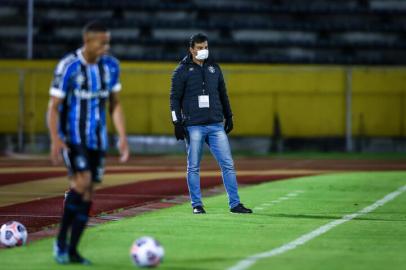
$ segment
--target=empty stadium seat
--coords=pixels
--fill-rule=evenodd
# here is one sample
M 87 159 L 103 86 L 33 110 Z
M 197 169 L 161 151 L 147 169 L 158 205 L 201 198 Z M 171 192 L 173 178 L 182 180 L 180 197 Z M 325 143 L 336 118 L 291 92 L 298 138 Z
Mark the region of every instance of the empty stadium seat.
M 406 5 L 403 1 L 387 0 L 298 1 L 259 0 L 247 1 L 205 0 L 183 1 L 174 0 L 170 1 L 92 0 L 35 0 L 34 33 L 34 58 L 59 58 L 69 50 L 75 49 L 81 42 L 81 28 L 86 22 L 96 19 L 104 21 L 112 30 L 113 38 L 112 52 L 121 59 L 177 61 L 185 52 L 187 40 L 192 33 L 203 32 L 208 33 L 211 48 L 218 61 L 245 62 L 317 63 L 350 64 L 406 64 Z M 0 0 L 0 58 L 24 58 L 26 38 L 26 0 Z

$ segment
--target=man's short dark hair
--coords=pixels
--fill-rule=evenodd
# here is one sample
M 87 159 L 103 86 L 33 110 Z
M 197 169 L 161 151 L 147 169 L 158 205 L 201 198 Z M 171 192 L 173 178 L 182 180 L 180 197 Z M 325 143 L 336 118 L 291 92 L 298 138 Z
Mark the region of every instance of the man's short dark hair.
M 205 34 L 199 33 L 192 35 L 189 42 L 189 46 L 190 48 L 194 48 L 195 44 L 198 43 L 204 43 L 202 42 L 208 41 L 208 37 Z
M 106 32 L 110 31 L 108 29 L 102 22 L 98 21 L 92 21 L 88 23 L 83 27 L 83 34 L 91 32 Z

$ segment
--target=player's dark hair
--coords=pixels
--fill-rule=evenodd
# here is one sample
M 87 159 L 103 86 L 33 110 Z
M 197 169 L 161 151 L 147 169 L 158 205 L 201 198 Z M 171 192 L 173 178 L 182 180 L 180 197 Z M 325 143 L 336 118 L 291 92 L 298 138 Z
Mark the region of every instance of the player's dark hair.
M 204 34 L 200 33 L 196 33 L 198 34 L 195 34 L 190 37 L 189 46 L 190 48 L 194 48 L 194 47 L 196 43 L 201 43 L 207 41 L 208 41 L 208 37 Z
M 83 31 L 83 34 L 91 32 L 106 32 L 110 31 L 108 29 L 102 22 L 98 21 L 92 21 L 88 23 L 83 27 L 82 33 Z

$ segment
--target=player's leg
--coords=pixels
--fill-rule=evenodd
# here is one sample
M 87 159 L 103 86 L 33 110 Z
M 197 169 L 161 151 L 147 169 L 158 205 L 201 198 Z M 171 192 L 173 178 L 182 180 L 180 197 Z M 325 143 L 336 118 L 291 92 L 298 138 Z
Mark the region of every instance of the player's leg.
M 91 176 L 90 171 L 84 171 L 76 173 L 73 181 L 74 185 L 73 190 L 80 194 L 80 200 L 76 207 L 76 213 L 72 223 L 71 235 L 69 247 L 69 254 L 70 262 L 73 263 L 90 264 L 90 262 L 82 257 L 78 252 L 77 248 L 82 235 L 87 223 L 89 215 L 89 211 L 91 206 L 91 193 L 90 191 L 92 188 Z
M 83 223 L 83 219 L 87 220 L 87 209 L 89 205 L 86 195 L 91 183 L 87 150 L 79 146 L 70 145 L 69 150 L 63 153 L 65 163 L 69 170 L 70 180 L 70 189 L 66 196 L 64 206 L 64 210 L 61 223 L 60 230 L 57 237 L 57 241 L 54 255 L 58 263 L 66 263 L 71 262 L 70 255 L 71 251 L 76 249 L 79 240 L 83 229 L 80 229 L 81 225 L 77 223 Z M 67 246 L 67 236 L 70 230 L 70 242 Z
M 103 151 L 91 150 L 87 150 L 88 161 L 89 165 L 89 171 L 85 171 L 86 175 L 81 175 L 86 178 L 78 182 L 79 183 L 83 184 L 84 191 L 83 202 L 83 208 L 81 214 L 77 216 L 73 224 L 72 229 L 72 234 L 69 252 L 70 260 L 71 262 L 85 264 L 90 264 L 90 261 L 84 258 L 78 253 L 77 248 L 80 238 L 86 226 L 88 218 L 90 214 L 90 210 L 92 206 L 92 202 L 95 183 L 100 183 L 102 180 L 104 169 L 105 158 L 105 154 Z
M 70 145 L 68 150 L 64 150 L 62 153 L 63 159 L 68 171 L 70 183 L 70 190 L 65 193 L 65 198 L 63 206 L 63 213 L 58 234 L 54 248 L 54 257 L 58 263 L 64 264 L 69 262 L 67 239 L 67 237 L 82 201 L 82 197 L 85 189 L 80 183 L 76 183 L 76 174 L 79 169 L 86 170 L 86 160 L 85 153 L 77 146 Z
M 67 243 L 67 239 L 68 233 L 71 229 L 74 218 L 75 218 L 77 205 L 81 204 L 80 203 L 81 197 L 79 193 L 72 189 L 70 189 L 65 195 L 64 208 L 59 230 L 55 244 L 54 249 L 54 258 L 58 263 L 63 264 L 69 263 L 68 247 Z
M 204 127 L 198 126 L 191 126 L 187 128 L 186 140 L 187 156 L 187 182 L 190 196 L 191 200 L 191 204 L 194 209 L 194 213 L 204 213 L 203 204 L 201 199 L 200 182 L 200 163 L 202 155 L 202 151 L 205 135 L 206 137 Z
M 73 198 L 69 194 L 71 190 L 69 189 L 65 194 L 63 205 L 63 213 L 56 242 L 54 250 L 58 249 L 62 253 L 67 252 L 66 247 L 66 241 L 68 230 L 70 227 L 74 217 L 73 210 L 72 212 L 71 207 L 67 207 L 67 204 L 70 204 Z M 68 149 L 63 149 L 62 154 L 63 160 L 68 170 L 68 177 L 70 181 L 72 178 L 74 173 L 71 164 Z
M 89 159 L 91 178 L 91 183 L 92 183 L 88 191 L 87 195 L 90 199 L 91 203 L 90 211 L 89 212 L 89 216 L 92 216 L 92 209 L 93 204 L 92 200 L 95 186 L 101 183 L 103 179 L 105 167 L 105 158 L 106 154 L 105 151 L 97 150 L 90 150 L 88 151 L 89 155 Z

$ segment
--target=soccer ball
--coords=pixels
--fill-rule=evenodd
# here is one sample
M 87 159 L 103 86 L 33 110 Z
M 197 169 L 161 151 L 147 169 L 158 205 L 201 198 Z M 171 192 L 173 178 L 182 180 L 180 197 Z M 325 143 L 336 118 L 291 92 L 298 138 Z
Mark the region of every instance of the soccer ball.
M 144 236 L 136 240 L 133 244 L 131 248 L 130 253 L 132 259 L 135 264 L 140 267 L 155 267 L 159 265 L 162 261 L 164 254 L 164 249 L 157 240 L 153 238 L 148 236 Z
M 25 244 L 27 240 L 27 231 L 24 225 L 16 221 L 12 221 L 6 223 L 1 226 L 0 231 L 0 242 L 4 245 L 8 247 L 21 246 Z

